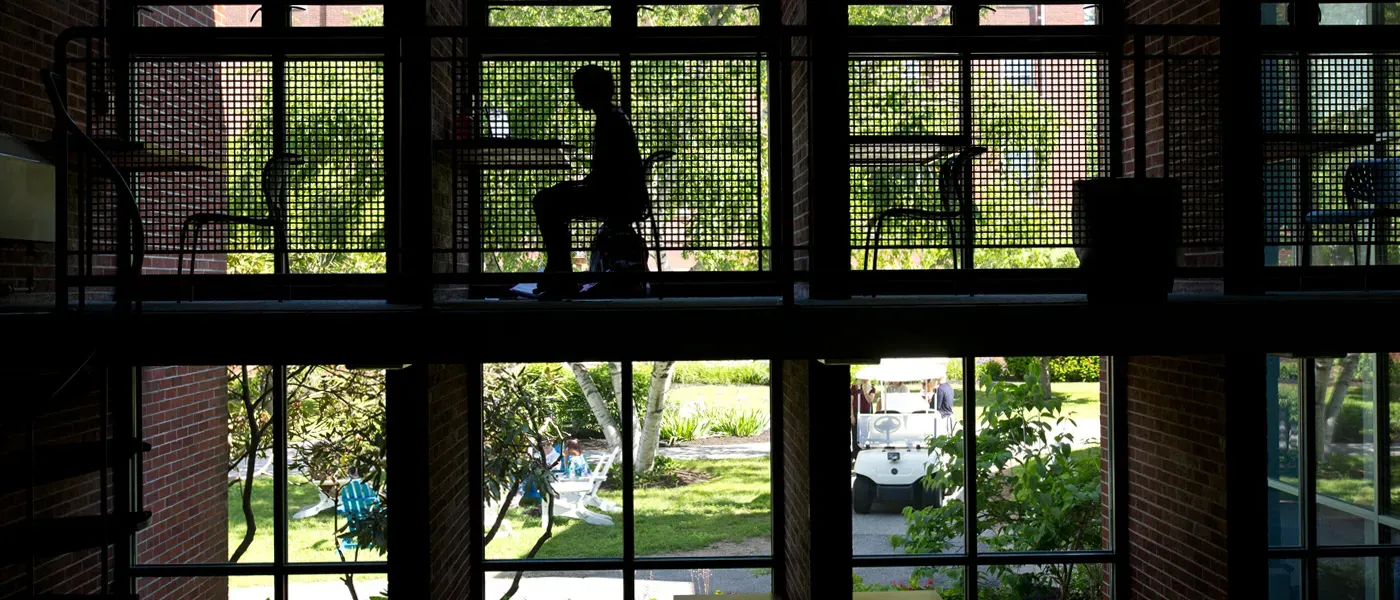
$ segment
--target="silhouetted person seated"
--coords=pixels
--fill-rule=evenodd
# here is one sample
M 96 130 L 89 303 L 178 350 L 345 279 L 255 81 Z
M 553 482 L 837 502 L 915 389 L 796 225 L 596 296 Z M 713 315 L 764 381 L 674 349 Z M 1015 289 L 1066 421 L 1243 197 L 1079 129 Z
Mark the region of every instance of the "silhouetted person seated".
M 547 255 L 546 274 L 571 272 L 571 243 L 569 225 L 574 219 L 598 219 L 603 221 L 605 229 L 631 229 L 630 224 L 641 219 L 648 201 L 640 152 L 631 123 L 621 108 L 613 104 L 614 81 L 611 73 L 597 65 L 587 65 L 577 70 L 571 77 L 575 100 L 580 106 L 593 112 L 595 117 L 591 172 L 583 180 L 563 182 L 539 192 L 532 201 Z M 547 276 L 538 287 L 538 295 L 543 298 L 569 297 L 578 294 L 577 285 L 550 280 Z M 645 247 L 640 251 L 644 261 Z

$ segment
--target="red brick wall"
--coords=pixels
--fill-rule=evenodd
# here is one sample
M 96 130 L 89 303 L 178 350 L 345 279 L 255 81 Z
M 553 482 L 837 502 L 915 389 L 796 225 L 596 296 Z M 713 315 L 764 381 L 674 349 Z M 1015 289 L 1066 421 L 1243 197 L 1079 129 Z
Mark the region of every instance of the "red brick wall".
M 146 564 L 225 562 L 229 556 L 227 507 L 229 452 L 227 426 L 227 367 L 180 366 L 143 368 L 142 376 L 143 436 L 153 446 L 143 462 L 146 509 L 152 512 L 151 525 L 137 535 L 137 560 Z M 142 579 L 138 592 L 144 600 L 227 597 L 227 581 L 221 578 L 182 578 L 178 579 Z
M 811 242 L 809 188 L 809 99 L 810 87 L 809 64 L 806 58 L 809 54 L 810 46 L 808 38 L 794 37 L 791 46 L 791 87 L 792 199 L 792 243 L 795 248 L 802 248 Z M 803 25 L 807 23 L 807 9 L 805 0 L 782 0 L 782 23 L 789 25 Z M 795 250 L 793 269 L 801 271 L 809 270 L 809 256 L 806 250 Z
M 1223 356 L 1175 357 L 1131 357 L 1128 368 L 1128 393 L 1129 527 L 1133 598 L 1156 599 L 1199 598 L 1225 598 L 1227 589 L 1225 411 L 1226 368 Z
M 17 405 L 41 407 L 33 420 L 36 444 L 43 445 L 97 441 L 100 437 L 99 413 L 101 370 L 97 369 L 72 384 L 73 393 L 51 402 L 35 402 L 33 398 L 46 398 L 81 363 L 82 357 L 71 357 L 63 366 L 7 363 L 0 366 L 0 388 L 14 396 Z M 36 565 L 34 589 L 42 593 L 96 593 L 100 584 L 100 553 L 96 550 L 40 558 Z M 35 491 L 35 517 L 46 518 L 98 514 L 100 497 L 99 476 L 95 473 L 38 486 Z M 0 455 L 26 448 L 28 419 L 16 409 L 0 422 Z M 6 564 L 0 560 L 0 598 L 18 598 L 29 592 L 24 563 Z M 0 527 L 23 521 L 26 511 L 26 493 L 21 490 L 0 494 Z M 43 375 L 47 382 L 27 391 L 22 383 Z M 23 472 L 7 472 L 4 477 L 12 483 L 28 476 Z
M 52 113 L 45 90 L 39 79 L 39 70 L 52 64 L 57 35 L 67 27 L 98 24 L 98 2 L 94 0 L 70 0 L 48 2 L 7 2 L 0 4 L 0 132 L 31 141 L 49 139 L 52 126 Z M 35 291 L 0 297 L 0 305 L 51 303 L 54 283 L 54 246 L 50 243 L 31 243 L 27 241 L 0 239 L 0 286 L 30 287 L 30 277 Z M 69 109 L 80 122 L 84 119 L 82 84 L 78 83 L 70 87 Z
M 1150 177 L 1171 176 L 1183 180 L 1183 240 L 1185 248 L 1179 261 L 1185 266 L 1222 266 L 1223 203 L 1221 159 L 1219 141 L 1222 134 L 1219 64 L 1206 57 L 1219 57 L 1218 39 L 1205 36 L 1177 36 L 1166 39 L 1156 36 L 1145 38 L 1144 52 L 1149 56 L 1165 54 L 1190 57 L 1177 60 L 1169 71 L 1159 59 L 1145 64 L 1144 98 L 1141 104 L 1146 114 L 1146 155 L 1137 157 L 1134 117 L 1138 102 L 1133 93 L 1133 65 L 1125 64 L 1123 124 L 1124 174 L 1133 174 L 1142 166 Z M 1219 25 L 1219 0 L 1137 0 L 1124 5 L 1128 22 L 1138 24 Z M 1219 291 L 1217 283 L 1182 283 L 1176 291 Z
M 463 365 L 428 365 L 429 437 L 429 517 L 432 579 L 429 585 L 431 599 L 454 599 L 467 598 L 470 590 L 470 574 L 468 553 L 471 549 L 469 487 L 473 484 L 472 469 L 468 459 L 468 445 L 480 437 L 468 430 L 468 368 Z
M 813 597 L 811 589 L 811 553 L 812 545 L 810 509 L 811 497 L 809 458 L 809 402 L 808 385 L 810 365 L 806 360 L 782 361 L 783 409 L 783 465 L 781 471 L 783 477 L 785 530 L 780 534 L 784 535 L 787 555 L 785 559 L 787 600 L 805 600 Z

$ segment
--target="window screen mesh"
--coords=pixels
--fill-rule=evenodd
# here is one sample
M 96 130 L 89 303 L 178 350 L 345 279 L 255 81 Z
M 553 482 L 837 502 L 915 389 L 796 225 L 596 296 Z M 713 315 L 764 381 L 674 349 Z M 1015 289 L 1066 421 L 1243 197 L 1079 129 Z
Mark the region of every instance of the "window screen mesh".
M 1075 237 L 1072 215 L 1073 181 L 1107 175 L 1109 167 L 1108 61 L 1096 57 L 1050 58 L 1031 56 L 978 56 L 966 65 L 953 58 L 854 61 L 851 66 L 852 185 L 852 247 L 869 248 L 874 217 L 894 207 L 961 212 L 965 207 L 943 203 L 937 174 L 938 156 L 969 146 L 985 147 L 988 151 L 973 161 L 974 246 L 981 248 L 1044 248 L 1073 246 Z M 891 224 L 882 233 L 881 247 L 946 248 L 958 244 L 937 221 L 915 219 Z M 971 122 L 962 117 L 962 69 L 970 69 Z
M 306 164 L 292 167 L 286 194 L 286 226 L 290 250 L 298 252 L 382 251 L 384 247 L 384 84 L 382 63 L 373 61 L 310 60 L 285 63 L 286 90 L 281 100 L 273 99 L 273 64 L 267 61 L 211 62 L 175 60 L 133 62 L 129 82 L 129 134 L 122 136 L 117 117 L 94 123 L 94 132 L 104 139 L 124 139 L 109 143 L 109 154 L 128 170 L 128 178 L 139 201 L 149 252 L 269 252 L 274 246 L 271 226 L 214 222 L 204 226 L 197 245 L 192 237 L 181 246 L 181 231 L 193 216 L 214 214 L 265 219 L 273 215 L 264 192 L 264 167 L 274 152 L 274 114 L 281 104 L 285 120 L 286 151 L 300 155 Z M 88 217 L 95 251 L 111 251 L 115 214 L 110 185 L 94 180 L 94 198 Z
M 628 109 L 643 158 L 661 150 L 674 153 L 674 157 L 656 163 L 649 176 L 653 216 L 641 226 L 649 247 L 653 247 L 653 224 L 663 250 L 759 250 L 764 238 L 763 156 L 764 152 L 762 97 L 764 90 L 764 62 L 742 58 L 708 59 L 637 59 L 628 63 L 629 97 L 616 99 Z M 539 191 L 566 180 L 580 179 L 588 173 L 594 117 L 575 103 L 570 85 L 572 72 L 588 63 L 608 68 L 622 86 L 621 64 L 613 60 L 510 59 L 482 61 L 476 130 L 480 135 L 562 141 L 570 146 L 571 169 L 507 169 L 477 168 L 460 153 L 457 162 L 456 240 L 464 248 L 470 241 L 473 208 L 479 206 L 479 240 L 484 253 L 530 253 L 544 250 L 530 200 Z M 572 242 L 576 252 L 588 248 L 598 224 L 581 219 L 572 224 Z

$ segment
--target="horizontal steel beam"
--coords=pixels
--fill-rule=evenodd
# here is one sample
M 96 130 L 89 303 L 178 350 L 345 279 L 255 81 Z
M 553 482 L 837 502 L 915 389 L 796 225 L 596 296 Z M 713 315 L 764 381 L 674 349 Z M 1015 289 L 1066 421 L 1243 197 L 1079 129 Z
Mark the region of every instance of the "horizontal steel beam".
M 1380 347 L 1400 335 L 1400 319 L 1368 318 L 1366 326 L 1301 331 L 1292 325 L 1300 316 L 1386 315 L 1400 296 L 1378 293 L 1366 295 L 1307 295 L 1255 298 L 1185 297 L 1155 306 L 1090 305 L 1080 296 L 1011 296 L 859 299 L 782 305 L 780 298 L 550 302 L 518 301 L 471 301 L 427 309 L 374 302 L 147 303 L 137 315 L 105 313 L 90 305 L 89 312 L 62 314 L 13 314 L 0 316 L 8 340 L 23 340 L 8 347 L 14 362 L 75 346 L 98 346 L 106 355 L 145 364 L 310 363 L 418 363 L 422 362 L 602 360 L 628 355 L 692 360 L 753 357 L 814 358 L 864 356 L 1171 354 L 1242 352 L 1304 352 L 1315 349 Z

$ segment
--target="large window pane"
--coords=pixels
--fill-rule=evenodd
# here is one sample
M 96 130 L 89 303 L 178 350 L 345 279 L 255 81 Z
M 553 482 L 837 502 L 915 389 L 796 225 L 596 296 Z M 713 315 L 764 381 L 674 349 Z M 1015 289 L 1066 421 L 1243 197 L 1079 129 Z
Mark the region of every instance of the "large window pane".
M 737 594 L 767 594 L 771 592 L 771 574 L 769 569 L 718 569 L 697 568 L 682 570 L 640 570 L 636 572 L 635 600 L 691 600 L 700 596 L 729 596 Z
M 1301 560 L 1270 560 L 1268 570 L 1268 600 L 1302 600 L 1302 573 Z
M 618 558 L 622 555 L 621 494 L 616 484 L 607 485 L 606 480 L 620 481 L 620 463 L 609 450 L 608 436 L 617 436 L 617 397 L 622 378 L 612 378 L 612 363 L 537 363 L 533 364 L 491 364 L 484 367 L 482 416 L 484 527 L 487 559 L 557 558 Z M 576 440 L 585 468 L 571 477 L 568 472 L 568 451 Z M 532 557 L 530 553 L 546 532 L 551 535 Z M 593 410 L 597 406 L 608 421 L 602 424 Z
M 848 24 L 854 26 L 910 26 L 951 25 L 952 6 L 948 5 L 927 4 L 923 5 L 857 5 L 848 7 Z
M 584 600 L 623 600 L 622 575 L 621 571 L 566 571 L 562 572 L 526 572 L 519 575 L 517 591 L 511 598 L 515 600 L 558 600 L 562 597 Z M 516 583 L 517 572 L 486 572 L 485 593 L 487 598 L 502 598 Z M 561 596 L 561 592 L 566 590 L 569 595 Z
M 1290 546 L 1299 544 L 1300 518 L 1297 497 L 1300 471 L 1299 440 L 1299 415 L 1301 391 L 1300 374 L 1301 360 L 1270 356 L 1265 358 L 1268 372 L 1267 399 L 1268 428 L 1269 542 L 1271 546 Z
M 634 473 L 635 530 L 637 556 L 687 557 L 692 556 L 762 556 L 771 554 L 772 523 L 770 441 L 769 364 L 763 361 L 650 361 L 633 363 L 633 395 L 636 414 L 637 463 Z M 585 440 L 593 445 L 607 443 L 600 440 Z
M 963 361 L 959 358 L 889 358 L 879 364 L 852 367 L 850 388 L 853 449 L 852 489 L 853 553 L 859 555 L 922 553 L 954 553 L 963 551 L 962 453 Z
M 387 573 L 371 573 L 369 574 L 325 574 L 292 576 L 288 578 L 288 600 L 371 600 L 377 597 L 385 597 L 388 586 Z M 247 600 L 260 600 L 249 596 Z
M 247 471 L 231 466 L 246 446 L 246 427 L 241 427 L 242 408 L 232 370 L 225 366 L 147 366 L 141 369 L 141 392 L 142 438 L 151 445 L 151 451 L 135 455 L 135 447 L 113 445 L 112 452 L 137 457 L 143 470 L 143 508 L 153 513 L 148 526 L 136 533 L 136 562 L 148 564 L 195 563 L 220 563 L 233 558 L 247 563 L 255 557 L 239 557 L 234 553 L 245 522 L 234 492 L 242 488 L 239 476 Z M 273 541 L 271 505 L 255 514 L 259 527 L 254 542 L 270 549 Z M 254 411 L 272 407 L 270 387 L 265 396 L 255 377 L 253 397 Z M 89 505 L 59 503 L 40 509 L 53 511 L 54 516 L 77 514 L 64 511 L 87 510 Z M 257 445 L 261 452 L 271 453 L 272 430 L 264 424 L 267 438 Z M 77 438 L 94 430 L 67 420 Z M 95 472 L 87 482 L 94 494 L 98 486 Z M 26 477 L 23 470 L 8 475 L 18 483 Z M 257 475 L 258 483 L 271 486 L 271 476 Z M 92 450 L 76 450 L 73 459 Z M 60 439 L 55 442 L 79 442 L 83 439 Z M 269 370 L 252 366 L 255 373 Z M 56 463 L 53 468 L 69 471 Z
M 1099 357 L 1007 357 L 979 361 L 982 380 L 975 397 L 977 412 L 977 512 L 982 544 L 990 551 L 1033 551 L 1102 549 L 1108 534 L 1103 521 L 1108 498 L 1101 485 L 1105 454 L 1103 413 L 1105 404 L 1101 395 Z
M 961 567 L 880 567 L 854 569 L 852 580 L 853 600 L 930 600 L 934 598 L 945 600 L 960 600 L 964 598 L 963 588 L 965 568 Z M 931 592 L 939 595 L 932 597 Z
M 1333 599 L 1358 600 L 1370 600 L 1378 598 L 1379 590 L 1379 560 L 1375 558 L 1341 558 L 1337 559 L 1318 559 L 1316 585 L 1322 597 Z
M 260 600 L 273 597 L 274 578 L 270 576 L 250 576 L 220 577 L 211 576 L 207 577 L 136 577 L 136 590 L 140 598 L 196 598 L 202 600 L 250 600 L 254 598 Z
M 336 365 L 288 366 L 286 372 L 286 400 L 288 408 L 288 555 L 291 562 L 350 562 L 387 560 L 388 543 L 386 403 L 385 372 L 381 370 L 358 370 Z M 272 510 L 274 490 L 268 486 L 255 486 L 254 505 Z
M 1392 515 L 1400 515 L 1400 457 L 1396 457 L 1400 449 L 1400 353 L 1390 353 L 1387 358 L 1389 362 L 1389 380 L 1386 384 L 1388 393 L 1388 422 L 1384 424 L 1389 451 L 1385 453 L 1388 464 L 1383 467 L 1389 470 L 1391 485 L 1389 492 L 1390 500 L 1388 513 Z
M 1315 360 L 1314 376 L 1316 427 L 1317 492 L 1319 496 L 1325 496 L 1360 507 L 1375 508 L 1375 461 L 1376 427 L 1375 394 L 1376 354 L 1353 354 L 1340 358 L 1324 358 Z
M 978 600 L 999 600 L 1005 598 L 1017 598 L 1021 599 L 1044 598 L 1081 599 L 1108 598 L 1111 593 L 1111 565 L 1103 564 L 1044 564 L 1031 565 L 979 566 Z

